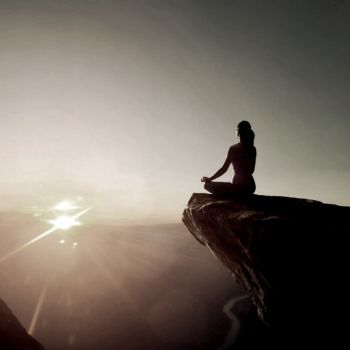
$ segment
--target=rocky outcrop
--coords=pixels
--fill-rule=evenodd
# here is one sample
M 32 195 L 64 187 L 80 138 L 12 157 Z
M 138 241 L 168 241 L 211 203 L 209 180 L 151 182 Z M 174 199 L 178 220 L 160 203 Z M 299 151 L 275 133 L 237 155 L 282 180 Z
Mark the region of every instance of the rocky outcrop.
M 350 233 L 350 208 L 327 204 L 312 200 L 292 198 L 255 195 L 244 199 L 220 198 L 207 194 L 193 194 L 183 214 L 183 222 L 198 241 L 209 248 L 218 259 L 230 270 L 237 281 L 244 287 L 251 297 L 262 320 L 271 327 L 294 339 L 305 337 L 312 343 L 321 338 L 333 342 L 344 334 L 345 323 L 341 320 L 348 312 L 347 280 L 349 263 L 347 240 Z
M 33 338 L 28 334 L 6 304 L 5 302 L 0 299 L 0 350 L 44 350 L 44 348 Z

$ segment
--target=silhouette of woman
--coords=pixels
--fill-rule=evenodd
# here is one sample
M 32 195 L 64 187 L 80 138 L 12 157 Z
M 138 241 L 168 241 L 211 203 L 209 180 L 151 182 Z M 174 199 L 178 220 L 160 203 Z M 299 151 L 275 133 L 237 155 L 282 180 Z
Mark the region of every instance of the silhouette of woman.
M 254 143 L 255 135 L 248 121 L 241 121 L 237 127 L 237 135 L 240 139 L 240 142 L 235 144 L 230 147 L 225 161 L 222 167 L 211 177 L 204 177 L 200 180 L 205 183 L 204 188 L 213 194 L 218 195 L 245 195 L 254 194 L 256 187 L 254 179 L 252 175 L 255 169 L 256 157 L 257 152 Z M 211 181 L 223 175 L 229 168 L 230 164 L 233 164 L 234 175 L 232 183 L 226 182 L 213 182 Z

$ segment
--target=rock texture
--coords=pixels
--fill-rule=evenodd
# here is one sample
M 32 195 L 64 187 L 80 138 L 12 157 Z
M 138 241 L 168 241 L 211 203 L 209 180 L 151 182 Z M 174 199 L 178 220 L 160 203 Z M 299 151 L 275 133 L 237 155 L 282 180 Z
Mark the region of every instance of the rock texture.
M 6 304 L 5 302 L 0 299 L 0 350 L 44 350 L 44 348 L 33 338 L 28 334 Z
M 260 318 L 273 329 L 293 340 L 304 338 L 314 344 L 327 341 L 331 343 L 342 338 L 346 332 L 342 318 L 348 313 L 348 275 L 349 257 L 347 239 L 350 233 L 350 208 L 321 203 L 313 200 L 255 195 L 245 199 L 220 198 L 207 194 L 193 194 L 183 215 L 183 222 L 198 241 L 209 248 L 213 253 L 233 274 L 235 278 L 247 291 L 255 304 Z

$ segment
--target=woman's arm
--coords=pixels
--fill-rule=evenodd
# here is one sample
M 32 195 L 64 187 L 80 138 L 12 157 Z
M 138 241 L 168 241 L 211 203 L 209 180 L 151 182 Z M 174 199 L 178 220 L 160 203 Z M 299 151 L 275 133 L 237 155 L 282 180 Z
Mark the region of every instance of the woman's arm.
M 227 157 L 223 165 L 215 174 L 210 177 L 205 177 L 205 176 L 200 180 L 203 182 L 210 182 L 219 177 L 223 175 L 228 169 L 231 163 L 230 149 L 227 156 Z

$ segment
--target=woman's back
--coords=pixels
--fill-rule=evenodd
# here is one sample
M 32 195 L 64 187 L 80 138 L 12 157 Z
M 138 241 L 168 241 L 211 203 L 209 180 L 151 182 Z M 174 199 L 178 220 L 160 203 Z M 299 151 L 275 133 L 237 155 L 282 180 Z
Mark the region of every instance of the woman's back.
M 232 183 L 240 184 L 245 185 L 243 184 L 248 184 L 252 182 L 252 175 L 255 169 L 256 159 L 256 148 L 253 146 L 246 146 L 242 143 L 238 143 L 230 147 L 229 155 L 230 155 L 231 162 L 233 166 L 234 172 L 234 177 Z

